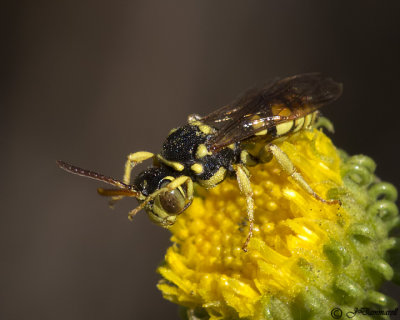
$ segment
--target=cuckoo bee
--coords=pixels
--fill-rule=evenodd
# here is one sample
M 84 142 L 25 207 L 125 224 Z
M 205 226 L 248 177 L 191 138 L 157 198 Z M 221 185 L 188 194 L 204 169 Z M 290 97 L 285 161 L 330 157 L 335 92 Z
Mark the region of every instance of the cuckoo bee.
M 190 115 L 187 124 L 172 130 L 167 137 L 159 154 L 142 151 L 128 155 L 122 181 L 91 171 L 79 168 L 61 161 L 56 161 L 59 167 L 71 173 L 102 181 L 115 187 L 111 189 L 98 188 L 100 195 L 111 197 L 112 203 L 124 197 L 135 197 L 139 203 L 138 207 L 129 212 L 130 219 L 143 208 L 153 222 L 166 228 L 174 224 L 177 218 L 192 203 L 195 183 L 205 188 L 212 188 L 228 177 L 236 178 L 239 188 L 247 203 L 248 233 L 244 241 L 243 250 L 247 252 L 247 246 L 252 236 L 254 220 L 254 205 L 253 194 L 247 167 L 270 161 L 274 157 L 282 168 L 299 186 L 318 200 L 328 205 L 339 204 L 339 200 L 329 200 L 319 197 L 296 169 L 289 158 L 274 142 L 278 139 L 284 139 L 293 133 L 312 128 L 316 121 L 319 108 L 334 101 L 341 95 L 342 85 L 318 73 L 298 75 L 277 80 L 261 88 L 250 90 L 234 102 L 223 107 L 206 116 Z M 131 172 L 134 166 L 148 159 L 153 159 L 153 165 L 140 173 L 131 182 Z

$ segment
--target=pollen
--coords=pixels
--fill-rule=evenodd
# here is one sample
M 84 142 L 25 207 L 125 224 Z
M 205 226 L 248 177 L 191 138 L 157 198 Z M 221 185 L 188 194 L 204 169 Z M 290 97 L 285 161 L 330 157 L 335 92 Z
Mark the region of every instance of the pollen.
M 227 178 L 216 187 L 209 190 L 198 188 L 193 203 L 177 220 L 171 228 L 173 245 L 167 250 L 164 264 L 157 269 L 163 278 L 158 285 L 165 298 L 186 308 L 186 319 L 200 319 L 194 315 L 195 311 L 208 315 L 203 319 L 296 319 L 321 318 L 329 318 L 334 307 L 342 306 L 343 312 L 353 306 L 363 307 L 379 300 L 389 308 L 390 298 L 377 291 L 382 279 L 390 280 L 393 276 L 393 270 L 385 259 L 385 252 L 395 246 L 396 240 L 388 240 L 388 233 L 399 221 L 394 203 L 397 195 L 388 196 L 387 190 L 394 187 L 380 189 L 373 174 L 375 164 L 370 158 L 363 156 L 349 157 L 335 148 L 329 138 L 321 130 L 302 130 L 277 145 L 286 153 L 313 190 L 324 199 L 339 199 L 343 205 L 327 204 L 317 200 L 298 186 L 279 166 L 275 160 L 249 168 L 255 204 L 255 227 L 246 253 L 241 249 L 249 231 L 246 210 L 246 200 L 240 193 L 236 180 Z M 371 193 L 371 189 L 380 191 Z M 360 173 L 366 176 L 355 176 Z

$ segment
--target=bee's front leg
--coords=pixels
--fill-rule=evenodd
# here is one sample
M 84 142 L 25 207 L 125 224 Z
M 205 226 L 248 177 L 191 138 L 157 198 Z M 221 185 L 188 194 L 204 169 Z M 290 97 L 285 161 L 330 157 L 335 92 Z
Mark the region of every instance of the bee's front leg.
M 131 173 L 132 169 L 138 164 L 142 162 L 151 158 L 154 158 L 154 154 L 149 152 L 143 151 L 139 151 L 141 152 L 137 152 L 129 154 L 126 161 L 125 166 L 123 181 L 125 184 L 130 185 Z M 116 202 L 124 197 L 123 195 L 118 195 L 116 196 L 112 196 L 112 198 L 109 203 L 110 206 L 113 206 Z

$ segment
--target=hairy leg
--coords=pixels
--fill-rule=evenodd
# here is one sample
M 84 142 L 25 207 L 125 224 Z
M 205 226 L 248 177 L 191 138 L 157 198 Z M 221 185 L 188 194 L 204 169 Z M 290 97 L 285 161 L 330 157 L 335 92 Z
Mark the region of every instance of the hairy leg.
M 244 166 L 242 164 L 233 165 L 235 170 L 238 183 L 241 193 L 245 196 L 246 200 L 247 208 L 247 212 L 249 223 L 249 232 L 242 248 L 247 253 L 247 247 L 253 233 L 254 221 L 254 205 L 253 192 L 251 186 L 250 180 Z

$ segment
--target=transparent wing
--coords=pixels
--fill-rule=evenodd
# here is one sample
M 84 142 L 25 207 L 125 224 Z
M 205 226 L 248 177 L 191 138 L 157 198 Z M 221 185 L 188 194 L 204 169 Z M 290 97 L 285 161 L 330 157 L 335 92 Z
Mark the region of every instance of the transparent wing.
M 261 88 L 252 90 L 247 92 L 241 97 L 230 105 L 225 106 L 214 112 L 200 119 L 200 121 L 217 129 L 217 132 L 213 138 L 208 141 L 207 146 L 209 150 L 216 151 L 230 144 L 248 139 L 252 137 L 257 133 L 266 129 L 270 129 L 278 124 L 293 120 L 302 117 L 335 100 L 342 94 L 342 85 L 318 73 L 308 73 L 285 78 L 274 82 Z

